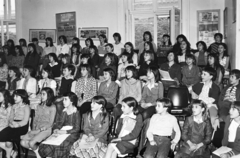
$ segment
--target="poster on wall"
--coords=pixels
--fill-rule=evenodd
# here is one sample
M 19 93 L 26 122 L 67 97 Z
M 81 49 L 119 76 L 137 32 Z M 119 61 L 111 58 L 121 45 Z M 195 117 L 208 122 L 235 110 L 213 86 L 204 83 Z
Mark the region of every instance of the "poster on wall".
M 108 28 L 106 27 L 98 27 L 90 28 L 92 27 L 87 27 L 85 28 L 79 28 L 79 36 L 78 36 L 80 40 L 84 40 L 88 38 L 91 38 L 93 40 L 99 40 L 98 37 L 101 34 L 107 35 L 106 36 L 108 39 Z
M 76 12 L 68 12 L 64 13 L 60 13 L 56 14 L 56 21 L 57 35 L 58 37 L 62 35 L 66 36 L 67 38 L 67 43 L 71 43 L 73 37 L 76 37 Z M 58 39 L 58 43 L 59 45 L 59 41 Z
M 54 29 L 30 29 L 29 32 L 29 42 L 32 42 L 32 38 L 36 38 L 38 39 L 40 43 L 45 43 L 45 39 L 48 37 L 52 38 L 54 43 L 56 42 L 56 30 Z
M 207 45 L 208 47 L 211 43 L 215 42 L 214 39 L 214 34 L 219 32 L 220 30 L 220 10 L 205 10 L 203 11 L 198 11 L 197 13 L 198 33 L 198 41 L 204 41 Z

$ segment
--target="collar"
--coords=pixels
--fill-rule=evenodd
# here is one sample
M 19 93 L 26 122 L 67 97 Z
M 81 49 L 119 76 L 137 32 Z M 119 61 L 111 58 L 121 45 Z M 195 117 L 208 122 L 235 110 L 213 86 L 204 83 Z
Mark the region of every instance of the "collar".
M 209 82 L 211 83 L 206 84 L 206 82 L 200 82 L 203 83 L 203 86 L 210 88 L 212 87 L 212 81 Z
M 57 63 L 59 62 L 55 62 L 54 64 L 49 63 L 50 66 L 52 67 L 59 64 Z
M 122 114 L 120 118 L 123 118 L 128 117 L 134 119 L 136 119 L 136 116 L 133 112 L 127 115 L 125 114 Z
M 202 123 L 203 121 L 202 117 L 201 119 L 196 119 L 195 115 L 194 117 L 193 115 L 193 120 L 197 123 Z
M 63 112 L 65 112 L 69 115 L 70 115 L 77 112 L 77 108 L 75 107 L 73 107 L 69 112 L 66 107 L 65 109 L 64 107 Z

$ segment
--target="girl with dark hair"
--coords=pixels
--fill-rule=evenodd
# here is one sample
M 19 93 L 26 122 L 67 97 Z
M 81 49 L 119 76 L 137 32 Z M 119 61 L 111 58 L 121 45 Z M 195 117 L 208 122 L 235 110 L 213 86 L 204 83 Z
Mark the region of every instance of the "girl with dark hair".
M 27 43 L 25 39 L 21 38 L 20 40 L 19 38 L 19 45 L 21 46 L 25 56 L 26 56 L 28 52 Z
M 138 138 L 142 128 L 143 124 L 143 122 L 142 115 L 138 114 L 138 110 L 137 109 L 138 105 L 137 101 L 133 98 L 132 97 L 128 97 L 124 99 L 123 99 L 121 103 L 122 104 L 122 108 L 123 113 L 120 117 L 117 124 L 116 132 L 117 138 L 113 139 L 109 145 L 108 146 L 106 153 L 105 158 L 117 158 L 117 156 L 122 156 L 129 153 L 130 151 L 131 153 L 133 149 L 138 146 L 137 139 Z
M 75 37 L 73 37 L 72 41 L 72 45 L 78 45 L 79 49 L 79 53 L 80 52 L 82 51 L 82 47 L 81 47 L 79 38 Z M 71 47 L 71 49 L 72 49 L 72 48 Z
M 9 68 L 11 66 L 15 66 L 19 68 L 23 68 L 23 64 L 24 62 L 25 56 L 24 54 L 21 46 L 17 45 L 16 47 L 15 45 L 15 49 L 14 54 L 11 55 L 11 57 L 12 55 L 11 60 L 8 60 L 8 64 Z
M 194 100 L 191 105 L 192 112 L 192 116 L 188 117 L 184 122 L 182 133 L 183 144 L 180 148 L 175 156 L 175 158 L 189 157 L 210 157 L 210 151 L 208 147 L 208 146 L 211 142 L 211 141 L 213 130 L 208 114 L 207 110 L 207 106 L 203 101 L 199 100 Z
M 182 69 L 182 83 L 188 87 L 192 86 L 200 81 L 200 72 L 198 66 L 196 66 L 196 60 L 194 55 L 190 54 L 188 55 L 186 55 L 186 64 L 188 65 L 183 66 Z
M 92 74 L 96 79 L 97 75 L 97 71 L 96 70 L 98 70 L 100 66 L 100 58 L 98 54 L 98 50 L 96 46 L 94 45 L 90 46 L 89 45 L 90 58 L 89 60 L 91 65 L 93 66 L 91 67 L 95 67 L 94 68 L 96 72 L 94 73 L 95 72 L 91 72 L 94 74 Z
M 17 89 L 22 89 L 26 90 L 30 98 L 35 98 L 38 91 L 36 90 L 38 90 L 37 85 L 37 80 L 34 78 L 32 76 L 34 70 L 31 66 L 27 65 L 25 65 L 23 69 L 23 77 L 17 84 Z
M 185 65 L 186 65 L 186 55 L 192 54 L 191 52 L 190 43 L 186 40 L 182 40 L 180 47 L 180 51 L 178 53 L 178 61 L 181 66 L 181 67 Z
M 8 72 L 8 80 L 7 80 L 8 82 L 6 90 L 7 88 L 11 93 L 15 90 L 16 90 L 17 87 L 17 83 L 20 79 L 20 72 L 18 67 L 9 67 Z
M 97 83 L 96 79 L 91 76 L 91 69 L 90 65 L 86 64 L 82 64 L 80 68 L 81 74 L 81 78 L 80 78 L 76 81 L 75 92 L 78 97 L 78 105 L 77 105 L 80 109 L 80 113 L 83 114 L 87 112 L 90 109 L 91 99 L 92 98 L 97 94 Z
M 67 43 L 67 39 L 66 36 L 62 35 L 58 38 L 60 43 L 61 44 L 57 46 L 57 50 L 56 55 L 59 56 L 61 54 L 69 54 L 70 50 L 70 49 Z
M 73 44 L 71 48 L 71 54 L 70 63 L 75 66 L 75 76 L 77 71 L 78 73 L 78 67 L 80 66 L 81 62 L 81 57 L 80 48 L 78 44 Z
M 116 75 L 114 71 L 110 68 L 107 68 L 103 70 L 104 72 L 104 77 L 105 81 L 101 82 L 99 87 L 98 94 L 99 95 L 105 97 L 106 101 L 107 99 L 107 104 L 106 108 L 109 109 L 113 108 L 116 103 L 118 88 L 119 88 L 117 83 L 115 82 L 116 78 Z
M 53 78 L 57 78 L 61 76 L 61 66 L 58 62 L 58 59 L 55 53 L 51 53 L 49 54 L 48 55 L 49 61 L 50 61 L 47 67 L 46 68 L 50 70 L 52 72 Z
M 221 66 L 222 65 L 225 71 L 225 73 L 227 72 L 226 76 L 227 75 L 229 75 L 229 69 L 228 71 L 229 66 L 230 58 L 228 54 L 227 47 L 225 44 L 221 43 L 220 43 L 218 47 L 219 62 Z
M 144 111 L 142 110 L 145 109 L 156 104 L 156 100 L 159 98 L 163 98 L 164 87 L 163 86 L 162 82 L 160 82 L 160 74 L 158 68 L 153 66 L 150 66 L 147 71 L 147 83 L 144 85 L 142 93 L 142 97 L 140 103 L 140 104 L 143 109 L 140 110 Z
M 108 40 L 106 36 L 107 35 L 101 34 L 99 36 L 100 45 L 98 47 L 98 53 L 100 57 L 100 64 L 104 58 L 105 54 L 107 53 L 105 47 L 108 42 Z
M 37 53 L 35 45 L 33 43 L 29 43 L 31 44 L 28 44 L 28 49 L 29 51 L 25 58 L 24 63 L 24 65 L 29 65 L 33 67 L 35 71 L 36 72 L 37 72 L 39 64 L 40 58 L 39 54 Z
M 43 78 L 38 81 L 38 84 L 40 91 L 45 87 L 48 87 L 52 89 L 54 93 L 54 95 L 56 95 L 56 91 L 57 85 L 56 81 L 53 79 L 52 71 L 50 69 L 44 68 L 46 69 L 43 69 L 41 75 L 42 77 Z
M 154 51 L 153 44 L 150 42 L 148 41 L 144 43 L 144 49 L 142 54 L 140 55 L 139 60 L 139 66 L 141 66 L 144 62 L 144 53 L 150 51 L 152 52 L 154 56 L 153 60 L 153 64 L 154 63 L 157 65 L 158 64 L 156 52 Z
M 157 52 L 158 62 L 161 64 L 167 62 L 167 54 L 170 50 L 171 52 L 173 48 L 170 37 L 168 34 L 164 34 L 162 38 L 162 43 L 159 48 Z
M 229 111 L 230 116 L 227 116 L 225 123 L 224 134 L 222 142 L 222 146 L 228 147 L 231 148 L 231 151 L 221 154 L 221 157 L 227 157 L 225 158 L 235 157 L 235 158 L 239 157 L 240 153 L 240 147 L 239 149 L 240 144 L 240 140 L 239 142 L 240 137 L 239 132 L 240 134 L 240 127 L 239 129 L 240 119 L 240 101 L 233 101 L 231 107 Z M 217 158 L 215 157 L 213 156 L 213 158 Z
M 124 49 L 124 46 L 122 42 L 121 44 L 121 35 L 120 34 L 116 32 L 116 33 L 113 34 L 113 36 L 115 43 L 113 43 L 114 51 L 114 53 L 118 56 L 120 56 Z
M 32 150 L 36 150 L 38 147 L 38 143 L 42 142 L 44 140 L 51 135 L 52 131 L 52 127 L 56 113 L 56 108 L 54 104 L 53 105 L 54 97 L 53 89 L 46 87 L 41 90 L 41 101 L 40 105 L 37 106 L 35 110 L 35 116 L 33 120 L 33 127 L 31 131 L 30 131 L 25 135 L 21 136 L 21 145 L 26 148 L 31 148 Z M 34 152 L 37 153 L 39 152 Z
M 94 157 L 103 158 L 106 149 L 107 143 L 107 136 L 109 125 L 109 117 L 107 112 L 106 111 L 106 107 L 107 103 L 106 99 L 102 96 L 96 96 L 92 98 L 91 109 L 92 110 L 83 115 L 83 118 L 84 124 L 82 136 L 80 136 L 79 140 L 76 141 L 71 148 L 70 153 L 70 157 L 74 155 L 81 158 L 85 158 L 85 155 L 90 155 L 90 157 Z M 84 149 L 79 146 L 79 144 L 83 142 L 81 141 L 91 142 L 96 140 L 97 138 L 98 140 L 93 150 L 89 149 Z
M 10 118 L 9 122 L 8 127 L 4 128 L 0 133 L 0 142 L 5 142 L 4 147 L 6 151 L 6 154 L 7 158 L 10 158 L 10 156 L 15 157 L 16 157 L 17 153 L 13 150 L 13 146 L 12 141 L 18 141 L 20 140 L 20 136 L 26 134 L 28 131 L 29 125 L 28 125 L 30 114 L 30 109 L 29 105 L 28 94 L 25 90 L 21 89 L 17 90 L 15 90 L 13 94 L 15 103 L 12 107 L 11 113 L 10 114 Z
M 143 53 L 144 57 L 144 62 L 142 64 L 138 64 L 140 65 L 139 72 L 139 78 L 144 81 L 147 81 L 147 69 L 151 66 L 156 66 L 157 68 L 157 64 L 153 61 L 156 61 L 154 60 L 155 58 L 155 54 L 151 51 L 146 51 Z
M 8 75 L 8 66 L 6 62 L 5 58 L 2 54 L 2 56 L 0 56 L 0 75 L 1 73 L 0 78 L 0 90 L 1 88 L 5 89 L 6 85 L 6 83 Z
M 176 55 L 172 52 L 168 52 L 167 58 L 168 56 L 168 62 L 163 64 L 160 66 L 160 70 L 167 71 L 172 79 L 173 79 L 173 81 L 165 80 L 164 79 L 162 75 L 162 80 L 165 90 L 168 90 L 169 86 L 176 85 L 178 85 L 180 83 L 181 79 L 181 68 L 179 64 L 178 66 L 177 59 Z
M 137 66 L 138 66 L 138 56 L 136 52 L 134 52 L 134 47 L 132 43 L 130 42 L 126 42 L 128 43 L 125 43 L 124 47 L 126 52 L 130 54 L 134 65 Z
M 45 41 L 46 46 L 44 47 L 43 54 L 44 56 L 49 54 L 50 53 L 56 53 L 56 48 L 53 43 L 53 39 L 50 37 L 48 37 L 45 39 L 46 43 Z
M 90 46 L 93 46 L 94 44 L 93 40 L 91 38 L 87 38 L 85 41 L 86 48 L 85 46 L 82 50 L 82 54 L 88 53 L 86 54 L 90 53 Z
M 104 55 L 104 59 L 100 66 L 98 73 L 98 77 L 100 81 L 103 81 L 104 79 L 103 75 L 103 71 L 105 68 L 109 68 L 113 69 L 115 73 L 117 72 L 116 67 L 115 55 L 112 53 L 108 53 Z
M 14 55 L 15 53 L 15 45 L 13 40 L 11 39 L 10 38 L 7 42 L 8 50 L 9 54 L 7 55 Z
M 211 44 L 208 48 L 208 52 L 211 53 L 217 53 L 218 51 L 218 47 L 221 42 L 222 44 L 223 36 L 221 33 L 216 33 L 215 35 L 214 33 L 214 38 L 215 42 Z M 226 45 L 225 42 L 224 45 Z
M 188 41 L 186 37 L 182 34 L 181 34 L 177 36 L 176 41 L 176 42 L 173 47 L 173 50 L 172 50 L 175 55 L 177 55 L 181 50 L 180 45 L 181 47 L 181 43 L 184 39 L 184 41 Z
M 120 64 L 118 66 L 118 72 L 117 76 L 119 81 L 120 81 L 125 78 L 126 74 L 125 73 L 125 68 L 128 66 L 133 65 L 133 60 L 132 62 L 131 54 L 130 54 L 127 52 L 123 52 L 120 57 L 121 57 L 122 62 L 120 62 Z
M 144 52 L 145 46 L 145 42 L 149 42 L 152 43 L 153 52 L 156 53 L 157 52 L 157 48 L 156 45 L 153 40 L 152 35 L 149 31 L 145 31 L 143 35 L 143 40 L 137 47 L 138 51 L 139 50 L 138 54 L 138 58 L 140 58 L 140 55 Z
M 196 65 L 202 67 L 206 66 L 207 64 L 207 57 L 208 55 L 206 43 L 203 41 L 198 41 L 196 45 L 198 50 L 199 51 L 194 54 L 194 55 L 196 59 Z
M 210 67 L 214 68 L 215 69 L 217 73 L 217 77 L 213 80 L 220 88 L 221 90 L 222 85 L 222 81 L 224 74 L 224 68 L 220 65 L 219 60 L 219 58 L 217 54 L 215 53 L 210 53 L 208 56 L 208 61 L 207 66 Z
M 70 134 L 59 146 L 43 144 L 40 145 L 39 148 L 38 152 L 41 157 L 50 157 L 61 158 L 65 158 L 69 157 L 69 152 L 74 142 L 79 138 L 80 134 L 80 125 L 81 125 L 80 121 L 81 119 L 78 111 L 76 107 L 77 106 L 78 98 L 75 93 L 71 92 L 64 94 L 63 99 L 63 103 L 64 109 L 61 116 L 61 120 L 59 122 L 55 122 L 55 124 L 53 128 L 53 133 L 58 135 L 65 134 Z

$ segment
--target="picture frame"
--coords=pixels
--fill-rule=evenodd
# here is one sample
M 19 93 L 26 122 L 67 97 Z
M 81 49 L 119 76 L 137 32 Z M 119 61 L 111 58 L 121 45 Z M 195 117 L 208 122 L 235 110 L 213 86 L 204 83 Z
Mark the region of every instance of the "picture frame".
M 72 39 L 77 36 L 76 16 L 76 12 L 74 10 L 73 12 L 69 12 L 59 13 L 56 14 L 56 24 L 57 36 L 58 38 L 63 35 L 66 36 L 67 39 L 67 43 L 70 44 L 72 43 Z M 59 44 L 59 40 L 57 40 L 58 45 Z
M 108 27 L 85 27 L 83 28 L 79 28 L 78 32 L 78 36 L 80 40 L 86 40 L 87 38 L 91 38 L 93 40 L 98 40 L 98 36 L 101 34 L 105 34 L 108 39 Z
M 51 37 L 53 41 L 53 43 L 56 43 L 56 29 L 29 29 L 29 42 L 32 42 L 32 38 L 37 38 L 39 42 L 39 43 L 43 43 L 47 42 L 44 40 L 48 37 Z
M 224 39 L 228 38 L 227 37 L 228 21 L 228 10 L 227 6 L 224 10 L 224 15 L 223 13 L 224 17 Z
M 215 42 L 214 38 L 214 34 L 220 32 L 220 13 L 220 9 L 215 9 L 217 10 L 203 10 L 197 11 L 197 40 L 200 41 L 204 41 L 208 47 L 211 43 Z

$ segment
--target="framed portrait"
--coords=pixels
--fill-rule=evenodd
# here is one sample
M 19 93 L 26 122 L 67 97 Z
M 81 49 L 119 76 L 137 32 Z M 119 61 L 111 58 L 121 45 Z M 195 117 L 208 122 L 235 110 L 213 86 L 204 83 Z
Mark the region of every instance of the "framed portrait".
M 87 27 L 85 28 L 79 28 L 78 34 L 79 32 L 79 38 L 80 40 L 84 40 L 88 38 L 91 38 L 93 40 L 98 40 L 98 36 L 101 34 L 107 35 L 106 36 L 108 39 L 108 27 Z
M 228 9 L 227 6 L 224 10 L 224 15 L 223 13 L 224 17 L 224 38 L 226 39 L 227 38 L 227 34 L 228 22 Z
M 207 45 L 208 46 L 212 43 L 214 42 L 214 34 L 219 32 L 220 30 L 220 10 L 203 10 L 201 11 L 197 11 L 197 33 L 198 41 L 204 41 Z
M 37 38 L 39 41 L 39 43 L 45 43 L 45 39 L 48 37 L 51 37 L 52 38 L 54 43 L 56 42 L 56 30 L 54 29 L 30 29 L 29 32 L 29 42 L 32 42 L 32 38 Z
M 69 45 L 72 41 L 73 37 L 76 37 L 76 12 L 65 12 L 63 13 L 57 13 L 56 16 L 56 21 L 57 35 L 58 37 L 62 35 L 66 36 L 67 40 L 67 42 Z M 57 42 L 59 45 L 59 40 Z

